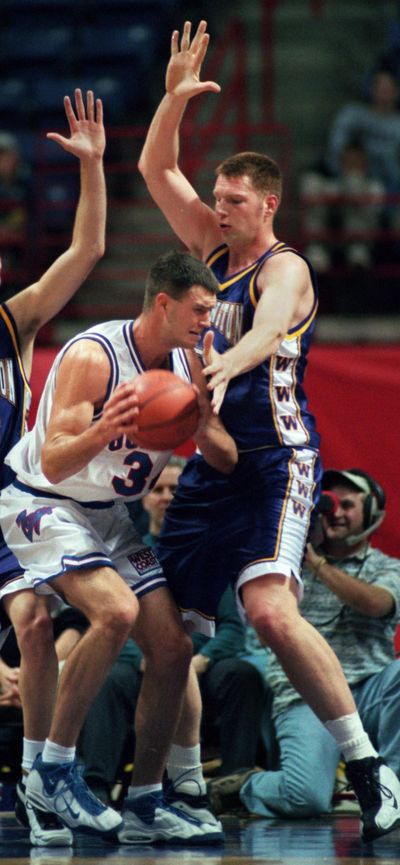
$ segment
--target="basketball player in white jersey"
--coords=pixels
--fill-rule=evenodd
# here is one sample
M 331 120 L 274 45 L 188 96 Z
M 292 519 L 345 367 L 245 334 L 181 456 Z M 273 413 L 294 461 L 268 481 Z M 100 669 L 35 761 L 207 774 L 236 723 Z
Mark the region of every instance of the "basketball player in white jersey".
M 56 592 L 85 614 L 91 625 L 66 660 L 59 686 L 51 728 L 42 753 L 35 762 L 27 780 L 27 801 L 56 814 L 67 827 L 111 835 L 118 833 L 119 842 L 219 843 L 223 837 L 221 825 L 208 813 L 205 820 L 187 816 L 164 802 L 161 783 L 165 762 L 178 719 L 193 647 L 170 595 L 158 560 L 135 532 L 123 502 L 139 500 L 153 486 L 172 453 L 145 450 L 135 444 L 137 405 L 135 378 L 148 368 L 169 368 L 183 378 L 197 383 L 201 416 L 195 439 L 208 463 L 224 474 L 233 470 L 237 457 L 236 446 L 212 410 L 194 347 L 203 329 L 208 327 L 218 285 L 208 267 L 187 253 L 173 252 L 161 257 L 149 271 L 142 314 L 134 321 L 107 322 L 76 336 L 58 355 L 51 369 L 39 407 L 35 427 L 13 448 L 7 460 L 17 477 L 2 493 L 0 512 L 6 540 L 26 571 L 26 579 L 38 593 Z M 87 712 L 118 652 L 131 633 L 142 649 L 146 664 L 136 728 L 135 766 L 132 786 L 122 817 L 93 797 L 75 766 L 75 744 Z

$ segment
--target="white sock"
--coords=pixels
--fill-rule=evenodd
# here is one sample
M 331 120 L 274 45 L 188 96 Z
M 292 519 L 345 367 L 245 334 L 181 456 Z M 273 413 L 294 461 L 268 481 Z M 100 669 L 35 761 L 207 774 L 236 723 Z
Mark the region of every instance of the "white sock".
M 43 762 L 56 763 L 64 763 L 71 762 L 75 759 L 76 747 L 65 747 L 57 744 L 47 739 L 46 740 L 42 754 L 42 758 Z
M 166 767 L 168 777 L 174 784 L 175 788 L 179 785 L 179 790 L 183 792 L 193 793 L 195 795 L 204 794 L 206 791 L 206 785 L 203 776 L 203 771 L 201 763 L 201 751 L 200 744 L 192 747 L 184 747 L 174 744 L 170 748 Z
M 331 721 L 327 721 L 324 725 L 330 734 L 334 737 L 343 756 L 345 762 L 361 759 L 372 756 L 377 757 L 378 755 L 364 729 L 360 718 L 358 712 L 356 712 L 350 715 L 346 715 Z
M 139 786 L 129 786 L 128 791 L 128 798 L 135 798 L 155 792 L 162 791 L 162 783 L 154 783 L 156 784 L 151 784 Z
M 23 736 L 23 747 L 22 764 L 23 774 L 28 774 L 32 766 L 34 761 L 39 754 L 43 752 L 45 742 L 41 740 L 30 740 Z

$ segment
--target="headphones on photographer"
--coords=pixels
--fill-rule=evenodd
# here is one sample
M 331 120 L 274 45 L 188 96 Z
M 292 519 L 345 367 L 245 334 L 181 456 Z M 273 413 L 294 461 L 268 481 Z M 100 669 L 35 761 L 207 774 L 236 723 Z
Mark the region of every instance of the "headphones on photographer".
M 357 468 L 352 468 L 347 470 L 329 470 L 324 473 L 323 484 L 334 484 L 335 480 L 340 482 L 340 478 L 345 479 L 356 486 L 359 491 L 366 493 L 363 502 L 363 531 L 357 535 L 351 535 L 345 540 L 349 544 L 359 543 L 358 542 L 376 530 L 383 521 L 385 514 L 386 497 L 383 489 L 377 481 L 370 475 L 366 472 Z
M 373 530 L 376 526 L 378 519 L 380 525 L 385 515 L 386 498 L 383 489 L 378 482 L 373 479 L 370 475 L 363 471 L 358 469 L 350 469 L 349 472 L 366 480 L 370 488 L 370 493 L 367 493 L 363 503 L 363 509 L 364 515 L 363 526 L 364 530 L 369 529 Z

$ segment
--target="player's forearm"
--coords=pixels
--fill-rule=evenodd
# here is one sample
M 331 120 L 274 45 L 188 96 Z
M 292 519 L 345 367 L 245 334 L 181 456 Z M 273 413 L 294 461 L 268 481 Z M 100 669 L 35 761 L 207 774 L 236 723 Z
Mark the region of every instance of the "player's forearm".
M 188 100 L 167 93 L 161 102 L 150 125 L 139 161 L 138 166 L 146 182 L 151 181 L 153 173 L 159 171 L 173 170 L 177 167 L 179 156 L 179 130 Z
M 112 438 L 112 434 L 108 435 L 101 429 L 101 422 L 98 422 L 83 432 L 77 435 L 58 434 L 45 441 L 41 456 L 41 465 L 43 473 L 51 484 L 56 484 L 84 469 L 93 458 L 99 454 Z
M 196 443 L 206 461 L 215 469 L 224 474 L 230 474 L 234 469 L 237 463 L 238 457 L 237 448 L 233 438 L 227 432 L 222 425 L 220 426 L 209 424 L 206 430 L 200 431 L 196 436 Z
M 262 327 L 252 330 L 245 334 L 237 344 L 226 352 L 224 356 L 229 363 L 230 373 L 230 379 L 242 374 L 251 370 L 275 353 L 282 339 L 282 334 L 275 332 L 266 333 Z
M 90 270 L 99 259 L 104 255 L 105 247 L 106 214 L 107 208 L 106 187 L 102 157 L 93 157 L 81 160 L 80 167 L 80 195 L 74 224 L 71 248 L 80 258 L 85 266 Z

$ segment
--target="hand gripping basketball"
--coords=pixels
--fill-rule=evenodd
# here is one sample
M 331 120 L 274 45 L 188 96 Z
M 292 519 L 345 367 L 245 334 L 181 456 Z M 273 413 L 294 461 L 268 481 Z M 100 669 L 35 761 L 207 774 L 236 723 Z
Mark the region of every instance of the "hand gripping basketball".
M 135 391 L 139 400 L 139 412 L 137 419 L 138 430 L 134 435 L 134 441 L 146 449 L 161 450 L 172 450 L 179 446 L 192 437 L 199 423 L 200 413 L 196 390 L 194 386 L 167 370 L 154 369 L 143 373 L 135 381 Z

